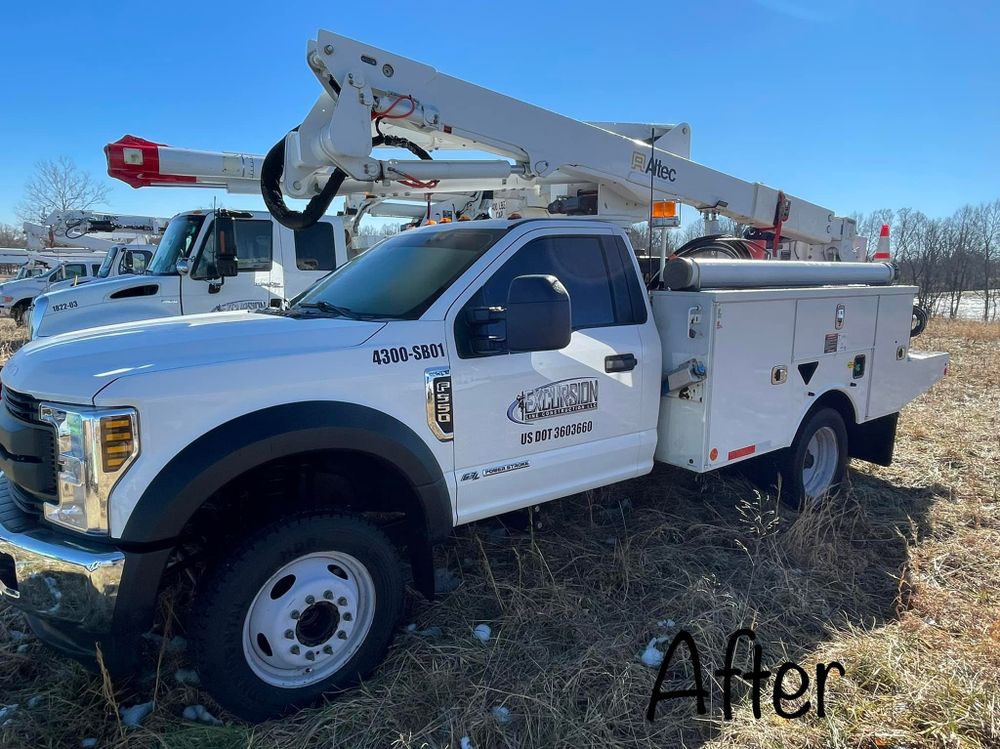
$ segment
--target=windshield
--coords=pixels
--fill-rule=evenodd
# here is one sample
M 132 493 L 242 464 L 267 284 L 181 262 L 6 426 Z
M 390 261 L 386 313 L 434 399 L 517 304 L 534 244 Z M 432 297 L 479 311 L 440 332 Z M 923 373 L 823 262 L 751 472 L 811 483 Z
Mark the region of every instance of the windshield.
M 176 264 L 179 259 L 189 257 L 198 234 L 205 219 L 204 215 L 183 215 L 171 219 L 156 251 L 147 268 L 147 273 L 155 275 L 176 275 Z
M 440 231 L 411 230 L 385 240 L 318 282 L 297 299 L 292 309 L 296 311 L 315 311 L 350 317 L 408 319 L 418 319 L 444 291 L 505 233 L 506 229 L 463 229 Z
M 13 280 L 20 280 L 41 275 L 47 269 L 39 266 L 29 267 L 22 266 L 16 275 L 15 275 Z
M 97 278 L 106 278 L 109 274 L 114 260 L 118 253 L 118 248 L 112 248 L 107 253 L 97 274 Z

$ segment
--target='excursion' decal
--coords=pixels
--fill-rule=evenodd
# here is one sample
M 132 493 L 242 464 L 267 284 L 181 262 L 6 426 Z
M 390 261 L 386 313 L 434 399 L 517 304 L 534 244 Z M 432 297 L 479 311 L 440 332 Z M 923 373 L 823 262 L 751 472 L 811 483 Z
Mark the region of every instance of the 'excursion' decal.
M 530 424 L 543 419 L 594 410 L 598 409 L 598 378 L 573 378 L 547 384 L 534 389 L 521 392 L 510 405 L 507 411 L 508 418 L 513 422 L 519 424 Z

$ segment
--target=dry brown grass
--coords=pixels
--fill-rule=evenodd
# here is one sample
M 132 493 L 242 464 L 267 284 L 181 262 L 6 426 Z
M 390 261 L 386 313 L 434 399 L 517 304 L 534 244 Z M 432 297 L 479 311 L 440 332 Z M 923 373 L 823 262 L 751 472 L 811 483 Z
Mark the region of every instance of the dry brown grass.
M 178 685 L 173 677 L 184 656 L 166 652 L 160 670 L 113 697 L 124 705 L 157 697 L 156 711 L 137 729 L 121 729 L 99 678 L 48 652 L 29 635 L 15 611 L 0 611 L 0 703 L 21 705 L 0 728 L 0 744 L 5 747 L 74 746 L 85 736 L 111 747 L 443 747 L 469 736 L 475 747 L 511 746 L 787 747 L 1000 747 L 1000 507 L 999 503 L 1000 327 L 968 322 L 934 322 L 919 344 L 953 353 L 950 377 L 904 412 L 895 465 L 887 469 L 855 464 L 851 489 L 835 507 L 796 516 L 734 475 L 697 477 L 662 467 L 643 480 L 546 505 L 534 532 L 509 536 L 494 522 L 464 527 L 438 556 L 462 584 L 433 604 L 411 596 L 405 621 L 442 627 L 437 637 L 401 632 L 388 658 L 369 683 L 328 705 L 253 727 L 227 718 L 221 729 L 181 721 L 183 706 L 211 701 L 196 688 Z M 643 717 L 656 672 L 638 662 L 649 639 L 669 632 L 657 623 L 668 618 L 695 634 L 706 673 L 720 666 L 728 634 L 742 626 L 755 628 L 769 669 L 790 658 L 812 669 L 817 661 L 840 660 L 848 670 L 845 678 L 831 677 L 826 717 L 788 721 L 774 717 L 766 690 L 764 718 L 754 721 L 741 688 L 731 723 L 722 721 L 720 686 L 713 680 L 708 716 L 696 716 L 691 700 L 660 704 L 653 724 Z M 484 645 L 470 635 L 477 623 L 489 623 L 494 637 Z M 511 721 L 503 725 L 490 712 L 496 705 L 510 709 Z

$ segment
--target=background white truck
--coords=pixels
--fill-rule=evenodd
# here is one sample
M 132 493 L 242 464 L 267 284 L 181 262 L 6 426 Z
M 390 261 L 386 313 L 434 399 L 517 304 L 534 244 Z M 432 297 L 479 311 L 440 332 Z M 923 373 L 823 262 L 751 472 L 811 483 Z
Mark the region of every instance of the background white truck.
M 604 183 L 592 161 L 620 149 L 628 165 L 640 146 L 620 133 L 570 120 L 446 77 L 425 66 L 322 31 L 310 46 L 309 63 L 325 88 L 323 104 L 283 144 L 285 177 L 312 189 L 316 168 L 341 183 L 331 165 L 372 178 L 432 179 L 451 172 L 569 171 L 600 181 L 594 213 L 575 218 L 457 222 L 402 232 L 340 267 L 284 309 L 226 312 L 111 326 L 26 344 L 0 372 L 0 595 L 22 609 L 38 637 L 76 657 L 92 660 L 96 642 L 109 669 L 133 666 L 161 590 L 189 569 L 196 583 L 185 623 L 202 683 L 223 706 L 250 721 L 277 715 L 355 683 L 380 663 L 402 609 L 405 553 L 416 589 L 434 594 L 432 549 L 459 525 L 648 473 L 657 460 L 702 472 L 767 454 L 777 460 L 787 500 L 832 501 L 850 458 L 889 462 L 900 408 L 943 376 L 948 356 L 910 351 L 912 287 L 891 286 L 895 269 L 885 263 L 764 263 L 682 259 L 670 261 L 649 293 L 623 229 L 595 217 L 629 181 Z M 400 95 L 414 103 L 409 126 L 418 134 L 476 138 L 530 155 L 526 162 L 391 164 L 348 153 L 370 139 L 378 116 Z M 779 201 L 779 222 L 822 247 L 851 240 L 829 211 Z M 747 184 L 695 166 L 690 191 L 753 212 Z M 263 179 L 278 220 L 303 230 L 322 214 L 329 191 L 302 216 L 276 203 L 273 149 Z M 653 190 L 666 190 L 692 166 L 657 152 Z M 220 276 L 230 279 L 236 256 L 215 254 Z M 392 94 L 367 84 L 392 77 Z
M 347 262 L 348 251 L 341 219 L 326 217 L 308 229 L 293 231 L 275 222 L 267 212 L 229 211 L 188 211 L 173 218 L 143 274 L 65 289 L 38 297 L 31 311 L 29 328 L 32 339 L 103 325 L 203 312 L 278 306 L 301 292 L 324 275 Z
M 58 256 L 34 257 L 28 261 L 23 274 L 19 273 L 14 278 L 0 284 L 0 315 L 12 317 L 18 325 L 22 323 L 34 299 L 54 286 L 66 281 L 72 283 L 78 279 L 84 281 L 91 280 L 97 276 L 101 269 L 105 256 L 103 252 L 84 251 L 62 253 Z

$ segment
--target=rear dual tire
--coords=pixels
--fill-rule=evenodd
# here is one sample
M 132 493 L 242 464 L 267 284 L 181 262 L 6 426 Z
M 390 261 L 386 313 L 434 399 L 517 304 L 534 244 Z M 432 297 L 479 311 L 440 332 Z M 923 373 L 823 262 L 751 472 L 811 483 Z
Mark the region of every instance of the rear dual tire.
M 778 457 L 778 468 L 782 477 L 782 498 L 793 507 L 800 509 L 809 504 L 815 504 L 837 495 L 846 475 L 848 459 L 848 436 L 843 418 L 838 411 L 830 408 L 822 408 L 807 416 L 800 427 L 792 445 Z

